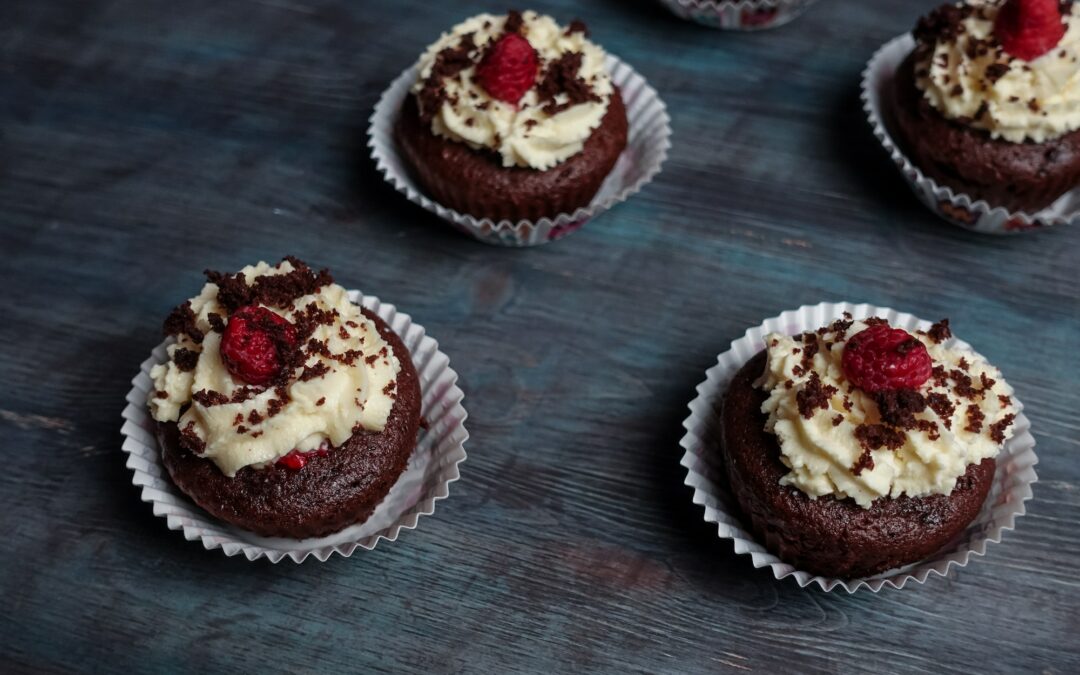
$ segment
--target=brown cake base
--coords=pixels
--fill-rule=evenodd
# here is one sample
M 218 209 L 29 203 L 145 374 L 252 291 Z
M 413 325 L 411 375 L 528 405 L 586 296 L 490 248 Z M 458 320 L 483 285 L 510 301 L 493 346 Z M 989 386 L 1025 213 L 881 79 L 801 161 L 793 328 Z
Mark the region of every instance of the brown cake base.
M 420 422 L 421 396 L 418 377 L 407 349 L 397 335 L 375 313 L 363 308 L 363 314 L 373 321 L 401 364 L 396 387 L 397 396 L 383 431 L 379 433 L 358 433 L 324 456 L 313 456 L 303 468 L 294 471 L 278 464 L 265 469 L 243 468 L 232 478 L 225 476 L 212 461 L 197 456 L 180 446 L 177 423 L 158 423 L 158 436 L 165 465 L 175 484 L 197 504 L 215 517 L 261 535 L 299 539 L 324 536 L 366 519 L 384 498 L 403 471 L 415 446 Z
M 582 151 L 546 171 L 517 167 L 503 167 L 501 155 L 487 150 L 475 150 L 464 144 L 437 136 L 421 121 L 415 96 L 408 95 L 395 125 L 396 141 L 413 170 L 414 175 L 433 200 L 459 212 L 496 221 L 536 220 L 574 211 L 589 204 L 614 166 L 627 143 L 628 125 L 625 108 L 620 93 L 616 87 L 600 125 L 587 140 Z
M 968 467 L 951 494 L 922 497 L 877 498 L 867 510 L 850 499 L 838 500 L 829 496 L 813 499 L 792 486 L 781 486 L 779 480 L 790 471 L 783 465 L 777 437 L 764 431 L 766 417 L 760 410 L 767 394 L 751 385 L 765 369 L 766 357 L 763 351 L 748 362 L 733 378 L 723 402 L 723 453 L 733 495 L 756 536 L 769 550 L 798 569 L 824 576 L 843 578 L 863 577 L 922 560 L 940 549 L 962 531 L 977 516 L 994 480 L 995 462 L 992 458 Z
M 1048 206 L 1065 193 L 1080 184 L 1080 130 L 1040 143 L 1027 142 L 1015 143 L 993 138 L 984 130 L 973 128 L 945 118 L 925 98 L 915 84 L 913 53 L 903 63 L 896 73 L 894 113 L 898 139 L 908 157 L 927 175 L 952 189 L 986 201 L 992 206 L 1001 206 L 1009 210 L 1032 213 Z

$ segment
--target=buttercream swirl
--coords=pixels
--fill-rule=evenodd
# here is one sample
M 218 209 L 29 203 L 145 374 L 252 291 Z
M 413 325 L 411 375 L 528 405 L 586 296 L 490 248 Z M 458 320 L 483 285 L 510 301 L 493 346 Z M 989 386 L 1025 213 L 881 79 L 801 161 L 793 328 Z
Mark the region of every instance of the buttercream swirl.
M 868 327 L 862 321 L 836 323 L 820 332 L 793 337 L 774 333 L 766 337 L 768 364 L 759 384 L 769 395 L 761 409 L 767 415 L 766 430 L 777 435 L 783 462 L 790 470 L 780 483 L 794 486 L 813 498 L 830 495 L 838 499 L 849 498 L 867 509 L 876 498 L 950 493 L 969 465 L 997 455 L 1001 443 L 1012 435 L 1011 423 L 1015 415 L 1011 389 L 996 369 L 975 353 L 952 348 L 921 332 L 915 335 L 926 346 L 935 367 L 934 374 L 916 393 L 926 405 L 898 428 L 895 420 L 885 416 L 876 398 L 852 386 L 844 375 L 840 362 L 847 339 Z M 893 434 L 895 447 L 868 448 L 865 433 L 867 429 Z M 806 393 L 800 410 L 800 391 L 827 395 L 807 418 Z
M 536 85 L 529 89 L 516 105 L 492 98 L 476 80 L 476 66 L 488 45 L 503 35 L 507 17 L 488 14 L 475 16 L 455 26 L 425 51 L 416 65 L 419 77 L 412 91 L 419 96 L 435 68 L 440 53 L 457 48 L 469 36 L 474 46 L 467 54 L 472 64 L 442 79 L 440 84 L 444 94 L 437 110 L 422 110 L 431 120 L 431 129 L 435 134 L 477 149 L 485 148 L 500 153 L 503 165 L 546 170 L 580 152 L 593 131 L 600 126 L 614 88 L 604 67 L 605 51 L 586 38 L 584 30 L 564 30 L 551 17 L 527 11 L 522 13 L 521 32 L 538 54 L 540 65 L 537 83 L 543 80 L 545 68 L 569 54 L 581 54 L 581 62 L 577 75 L 596 95 L 587 101 L 571 101 L 566 93 L 556 94 L 554 107 L 544 100 Z M 421 109 L 426 104 L 420 97 Z
M 1031 61 L 1012 57 L 1003 50 L 993 33 L 994 23 L 1001 4 L 999 0 L 971 0 L 958 4 L 963 18 L 949 29 L 923 37 L 915 65 L 916 83 L 928 102 L 946 117 L 989 132 L 992 137 L 1018 143 L 1026 141 L 1043 142 L 1080 128 L 1080 15 L 1075 5 L 1070 4 L 1065 17 L 1066 31 L 1060 43 L 1047 53 Z
M 232 477 L 241 467 L 268 465 L 295 449 L 306 453 L 326 443 L 339 446 L 358 429 L 378 432 L 384 428 L 394 402 L 394 390 L 401 365 L 374 325 L 348 297 L 345 289 L 336 284 L 326 284 L 313 293 L 296 298 L 286 307 L 268 308 L 294 322 L 302 315 L 311 316 L 314 310 L 333 319 L 317 324 L 308 343 L 326 347 L 308 351 L 303 370 L 298 369 L 283 387 L 251 388 L 231 377 L 220 356 L 221 333 L 212 329 L 210 314 L 227 315 L 219 300 L 217 284 L 209 283 L 190 301 L 196 327 L 204 334 L 200 344 L 184 333 L 167 348 L 170 360 L 151 369 L 155 390 L 148 402 L 154 420 L 176 421 L 183 434 L 194 435 L 201 447 L 201 455 L 213 461 L 225 475 Z M 240 270 L 249 284 L 261 276 L 285 274 L 295 269 L 288 260 L 274 267 L 263 262 Z M 198 353 L 194 368 L 183 369 L 175 357 L 180 349 Z

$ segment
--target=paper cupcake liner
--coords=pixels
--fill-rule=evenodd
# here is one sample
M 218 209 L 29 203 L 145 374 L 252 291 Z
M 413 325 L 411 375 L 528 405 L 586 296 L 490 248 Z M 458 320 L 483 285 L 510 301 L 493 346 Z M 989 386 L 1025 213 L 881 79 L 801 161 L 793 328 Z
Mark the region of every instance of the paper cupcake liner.
M 873 131 L 920 201 L 940 217 L 953 224 L 973 231 L 992 234 L 1009 234 L 1034 230 L 1046 227 L 1080 223 L 1080 186 L 1065 194 L 1047 208 L 1032 214 L 992 206 L 984 200 L 975 200 L 969 195 L 939 184 L 932 177 L 927 176 L 904 155 L 888 129 L 892 123 L 889 111 L 893 102 L 893 81 L 898 68 L 915 46 L 914 40 L 910 34 L 904 34 L 893 39 L 881 47 L 868 62 L 862 77 L 862 95 L 863 107 Z
M 757 31 L 781 26 L 791 21 L 801 14 L 817 0 L 659 0 L 676 16 L 715 28 L 746 31 Z
M 201 541 L 206 550 L 221 548 L 227 556 L 242 554 L 250 561 L 265 557 L 275 564 L 287 557 L 299 564 L 311 556 L 323 562 L 335 553 L 348 557 L 359 548 L 373 549 L 381 539 L 396 540 L 402 529 L 415 529 L 420 516 L 433 514 L 436 501 L 448 497 L 448 485 L 459 478 L 459 464 L 466 459 L 464 444 L 469 437 L 464 425 L 467 414 L 462 405 L 463 393 L 456 384 L 457 375 L 449 366 L 449 358 L 411 317 L 371 296 L 363 296 L 357 291 L 349 291 L 350 300 L 378 314 L 405 343 L 419 376 L 422 396 L 422 417 L 426 422 L 405 471 L 368 519 L 326 537 L 299 540 L 264 537 L 221 521 L 202 510 L 173 484 L 162 461 L 153 423 L 147 409 L 147 394 L 154 389 L 149 374 L 151 367 L 167 360 L 166 348 L 172 337 L 158 345 L 142 366 L 127 397 L 128 404 L 123 412 L 123 451 L 128 454 L 126 466 L 133 471 L 133 483 L 142 488 L 141 500 L 152 503 L 154 514 L 166 518 L 169 529 L 182 530 L 186 539 Z
M 430 199 L 413 177 L 407 162 L 400 153 L 394 140 L 393 128 L 403 103 L 417 77 L 415 67 L 407 68 L 386 90 L 376 105 L 368 129 L 368 144 L 378 169 L 393 186 L 411 201 L 444 219 L 457 229 L 486 243 L 514 247 L 538 245 L 561 238 L 582 227 L 585 223 L 636 193 L 659 172 L 670 147 L 670 120 L 665 106 L 654 89 L 628 65 L 608 53 L 604 64 L 613 82 L 620 89 L 626 108 L 629 127 L 627 146 L 588 207 L 533 221 L 492 220 L 458 212 Z
M 1025 501 L 1032 498 L 1032 484 L 1036 482 L 1034 442 L 1021 402 L 1013 397 L 1017 410 L 1013 437 L 1006 442 L 998 456 L 994 484 L 978 516 L 962 533 L 935 555 L 920 562 L 865 578 L 849 579 L 830 578 L 795 569 L 767 550 L 744 525 L 737 503 L 729 490 L 720 453 L 721 402 L 732 377 L 744 364 L 764 347 L 764 338 L 770 332 L 780 332 L 790 335 L 815 330 L 841 317 L 846 310 L 856 318 L 875 316 L 887 319 L 891 325 L 911 331 L 930 329 L 931 323 L 889 308 L 845 303 L 824 303 L 785 312 L 749 330 L 718 357 L 717 364 L 706 372 L 706 378 L 696 389 L 698 395 L 689 405 L 691 415 L 682 423 L 687 432 L 679 444 L 686 450 L 681 463 L 689 472 L 684 483 L 694 489 L 693 502 L 704 507 L 705 521 L 717 524 L 719 537 L 732 540 L 736 554 L 749 554 L 755 568 L 769 566 L 777 580 L 792 576 L 802 588 L 815 583 L 826 592 L 840 588 L 849 593 L 865 588 L 878 593 L 883 587 L 902 588 L 908 583 L 921 584 L 932 574 L 944 576 L 952 569 L 966 566 L 973 556 L 983 556 L 989 543 L 1001 541 L 1003 531 L 1014 529 L 1015 519 L 1025 513 Z M 946 344 L 962 349 L 971 349 L 967 343 L 953 338 Z

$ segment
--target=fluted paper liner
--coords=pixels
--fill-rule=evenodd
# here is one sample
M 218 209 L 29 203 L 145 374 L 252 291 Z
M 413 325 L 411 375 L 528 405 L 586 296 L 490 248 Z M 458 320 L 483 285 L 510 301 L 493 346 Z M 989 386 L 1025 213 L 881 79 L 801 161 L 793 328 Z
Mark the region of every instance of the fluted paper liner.
M 394 125 L 403 103 L 417 77 L 415 67 L 407 68 L 381 96 L 371 116 L 368 132 L 368 144 L 378 169 L 393 186 L 410 200 L 447 221 L 457 229 L 487 243 L 506 246 L 533 246 L 558 239 L 578 229 L 588 221 L 635 194 L 659 172 L 670 147 L 670 120 L 665 106 L 654 89 L 628 65 L 608 53 L 604 64 L 613 82 L 620 89 L 626 108 L 629 126 L 627 146 L 589 205 L 576 211 L 534 221 L 527 220 L 494 222 L 488 218 L 479 218 L 453 210 L 430 199 L 413 177 L 407 162 L 401 155 L 394 140 Z
M 677 16 L 711 27 L 730 30 L 755 31 L 782 26 L 801 14 L 817 0 L 660 0 L 662 4 Z
M 875 316 L 887 319 L 891 325 L 910 331 L 930 329 L 931 323 L 885 307 L 845 303 L 823 303 L 785 312 L 749 330 L 718 357 L 717 364 L 706 372 L 706 378 L 697 388 L 697 396 L 689 405 L 691 414 L 683 423 L 686 433 L 679 444 L 686 450 L 681 463 L 688 471 L 685 484 L 694 488 L 693 502 L 704 507 L 705 521 L 717 524 L 720 538 L 732 540 L 736 554 L 749 554 L 754 567 L 770 567 L 777 580 L 792 576 L 802 588 L 814 583 L 826 591 L 841 589 L 850 593 L 863 589 L 877 592 L 886 587 L 899 589 L 910 583 L 921 584 L 932 574 L 944 576 L 953 568 L 966 566 L 973 556 L 984 555 L 988 544 L 1000 542 L 1003 531 L 1014 529 L 1015 519 L 1025 513 L 1024 502 L 1032 498 L 1032 484 L 1036 482 L 1034 442 L 1021 402 L 1014 397 L 1017 414 L 1014 424 L 1014 435 L 1004 445 L 998 456 L 994 484 L 978 516 L 962 533 L 935 555 L 920 562 L 865 578 L 843 579 L 820 576 L 796 569 L 767 550 L 744 525 L 737 503 L 729 491 L 720 449 L 721 403 L 731 378 L 751 358 L 765 346 L 764 337 L 773 331 L 791 335 L 817 329 L 843 317 L 843 312 L 848 311 L 857 319 Z M 952 337 L 945 345 L 970 350 L 970 345 Z
M 904 155 L 890 132 L 894 76 L 902 62 L 914 48 L 915 42 L 911 34 L 903 34 L 886 43 L 873 55 L 863 73 L 861 96 L 865 113 L 874 133 L 921 202 L 946 221 L 972 231 L 994 234 L 1017 233 L 1046 227 L 1080 223 L 1080 186 L 1065 194 L 1047 208 L 1031 214 L 992 206 L 984 200 L 975 200 L 969 195 L 939 184 L 932 177 L 927 176 Z
M 438 345 L 411 317 L 371 296 L 363 296 L 357 291 L 348 291 L 350 300 L 378 314 L 406 345 L 419 376 L 422 398 L 422 415 L 428 426 L 422 431 L 404 472 L 368 519 L 326 537 L 299 540 L 263 537 L 216 519 L 197 506 L 173 484 L 163 464 L 152 420 L 147 409 L 147 395 L 154 390 L 149 374 L 151 367 L 167 360 L 166 348 L 171 338 L 156 346 L 134 379 L 123 415 L 123 451 L 128 454 L 127 467 L 133 471 L 133 483 L 142 488 L 141 500 L 152 503 L 154 514 L 166 518 L 169 529 L 181 530 L 188 540 L 200 540 L 206 549 L 221 548 L 227 556 L 242 554 L 250 561 L 265 557 L 275 564 L 287 557 L 299 564 L 310 556 L 325 562 L 334 552 L 349 557 L 359 548 L 372 549 L 381 539 L 396 540 L 402 529 L 415 529 L 420 516 L 433 514 L 436 501 L 447 497 L 449 484 L 459 478 L 459 464 L 466 459 L 464 444 L 469 437 L 464 425 L 467 414 L 462 405 L 463 394 L 446 355 L 439 350 Z

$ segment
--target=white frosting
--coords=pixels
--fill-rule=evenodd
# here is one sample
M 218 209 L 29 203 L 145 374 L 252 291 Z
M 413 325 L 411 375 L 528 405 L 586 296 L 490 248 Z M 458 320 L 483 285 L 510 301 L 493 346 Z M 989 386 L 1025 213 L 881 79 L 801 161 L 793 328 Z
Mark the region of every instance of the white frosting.
M 149 403 L 152 416 L 159 421 L 176 421 L 181 429 L 190 428 L 205 444 L 204 456 L 212 460 L 230 478 L 242 467 L 270 464 L 294 449 L 312 452 L 325 442 L 337 446 L 349 438 L 357 427 L 376 432 L 383 430 L 394 402 L 394 386 L 401 367 L 390 346 L 379 335 L 376 327 L 348 298 L 345 289 L 335 283 L 322 287 L 318 293 L 297 298 L 288 309 L 270 308 L 291 321 L 312 302 L 323 311 L 338 313 L 333 323 L 318 326 L 310 338 L 325 343 L 331 355 L 340 356 L 353 349 L 363 353 L 349 364 L 318 354 L 309 354 L 304 366 L 322 363 L 329 368 L 324 375 L 303 381 L 298 370 L 285 387 L 289 399 L 275 416 L 267 415 L 272 401 L 279 396 L 271 387 L 242 402 L 206 406 L 193 399 L 192 394 L 203 390 L 217 392 L 231 398 L 245 384 L 234 379 L 223 364 L 219 350 L 222 335 L 211 330 L 208 313 L 228 314 L 217 301 L 218 286 L 209 282 L 190 303 L 198 327 L 206 335 L 199 345 L 184 334 L 169 348 L 170 362 L 153 367 L 151 374 L 156 391 L 165 393 L 164 399 L 152 394 Z M 286 261 L 275 267 L 263 262 L 241 269 L 249 283 L 257 276 L 287 273 L 294 268 Z M 180 347 L 200 353 L 195 369 L 184 373 L 170 358 Z M 181 407 L 191 405 L 181 416 Z
M 474 79 L 476 66 L 471 66 L 444 80 L 447 99 L 433 117 L 432 130 L 436 135 L 467 144 L 476 149 L 485 148 L 499 152 L 506 167 L 519 166 L 542 170 L 548 169 L 581 151 L 585 142 L 602 121 L 614 88 L 604 66 L 605 52 L 579 32 L 568 33 L 550 17 L 526 10 L 523 15 L 522 34 L 537 52 L 540 62 L 537 83 L 542 80 L 545 66 L 568 52 L 580 52 L 583 58 L 578 74 L 602 100 L 575 104 L 552 115 L 544 112 L 535 84 L 516 105 L 492 98 Z M 502 35 L 506 17 L 482 13 L 459 24 L 424 51 L 417 64 L 419 79 L 412 89 L 414 93 L 419 92 L 432 70 L 438 54 L 445 49 L 456 47 L 464 35 L 472 33 L 477 49 L 474 53 L 474 62 L 478 62 L 487 45 Z M 555 101 L 566 103 L 566 94 L 560 94 Z
M 946 373 L 959 370 L 972 378 L 975 390 L 982 389 L 981 375 L 995 380 L 990 389 L 969 399 L 955 394 L 955 379 L 937 382 L 933 376 L 918 390 L 921 395 L 945 394 L 954 405 L 952 413 L 943 418 L 929 406 L 915 418 L 931 422 L 935 430 L 915 429 L 905 431 L 904 446 L 894 450 L 883 448 L 871 451 L 873 468 L 864 468 L 857 476 L 853 470 L 864 451 L 855 434 L 857 426 L 882 422 L 876 400 L 847 382 L 840 364 L 846 340 L 867 327 L 863 322 L 854 322 L 840 341 L 832 330 L 813 337 L 819 347 L 807 370 L 802 373 L 803 342 L 781 334 L 766 336 L 768 364 L 760 385 L 770 394 L 761 409 L 767 416 L 766 430 L 778 436 L 782 460 L 791 471 L 781 479 L 781 484 L 792 485 L 814 498 L 830 494 L 839 500 L 850 496 L 860 506 L 869 507 L 875 498 L 949 494 L 969 465 L 997 455 L 1001 443 L 991 438 L 991 426 L 1015 411 L 1011 402 L 1011 388 L 1004 382 L 999 371 L 974 353 L 946 347 L 919 333 L 915 336 L 925 344 L 935 366 L 943 366 Z M 811 379 L 814 372 L 823 384 L 838 390 L 830 397 L 828 409 L 816 409 L 809 419 L 800 414 L 797 398 Z M 976 406 L 984 415 L 979 432 L 969 430 L 968 406 Z M 1011 436 L 1011 425 L 1003 431 L 1005 440 Z
M 992 137 L 1018 143 L 1026 141 L 1043 142 L 1080 128 L 1080 12 L 1074 4 L 1066 18 L 1066 33 L 1058 45 L 1047 53 L 1031 61 L 1011 57 L 1000 49 L 996 40 L 986 49 L 968 48 L 972 41 L 992 39 L 994 21 L 1000 7 L 996 0 L 970 0 L 967 4 L 976 8 L 962 23 L 963 30 L 953 39 L 939 41 L 916 62 L 917 84 L 930 104 L 949 119 L 962 119 L 971 126 L 988 131 Z M 987 68 L 1003 63 L 1009 69 L 998 78 L 987 77 Z

